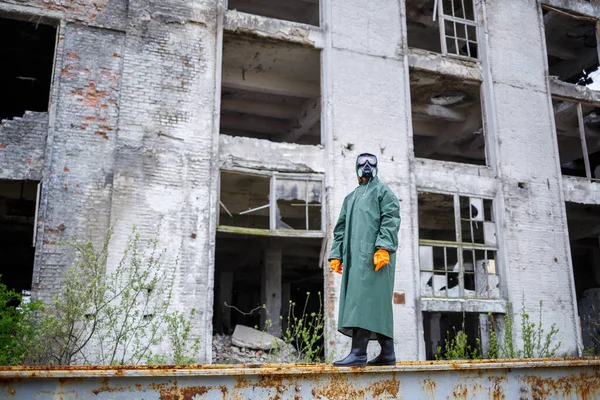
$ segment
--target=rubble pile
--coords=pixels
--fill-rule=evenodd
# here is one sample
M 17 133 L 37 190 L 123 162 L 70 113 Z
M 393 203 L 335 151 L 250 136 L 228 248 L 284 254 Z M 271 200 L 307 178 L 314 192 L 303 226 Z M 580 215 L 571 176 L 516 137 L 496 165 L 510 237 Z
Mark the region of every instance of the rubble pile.
M 212 360 L 213 364 L 254 364 L 277 363 L 291 363 L 296 362 L 297 357 L 294 347 L 278 338 L 267 333 L 259 331 L 243 325 L 237 325 L 234 330 L 233 336 L 217 334 L 213 336 L 213 353 Z

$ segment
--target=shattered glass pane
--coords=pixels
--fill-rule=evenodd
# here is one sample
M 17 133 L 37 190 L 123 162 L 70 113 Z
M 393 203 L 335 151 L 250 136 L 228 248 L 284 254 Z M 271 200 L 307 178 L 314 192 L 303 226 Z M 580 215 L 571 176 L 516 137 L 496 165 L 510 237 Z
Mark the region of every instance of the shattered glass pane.
M 490 298 L 500 298 L 500 278 L 499 278 L 496 266 L 496 251 L 486 250 L 486 261 L 485 268 L 487 273 L 488 283 L 488 293 Z
M 222 171 L 221 173 L 219 215 L 219 225 L 249 228 L 262 229 L 269 229 L 269 205 L 270 177 Z
M 438 297 L 446 297 L 450 295 L 454 296 L 458 286 L 457 249 L 448 247 L 438 246 L 420 246 L 421 278 L 421 291 L 422 295 Z
M 425 271 L 421 271 L 420 279 L 421 287 L 421 296 L 433 296 L 432 278 L 435 274 L 432 272 Z
M 482 199 L 465 197 L 461 196 L 460 198 L 461 216 L 461 221 L 462 243 L 485 243 L 484 232 L 484 211 Z
M 302 181 L 281 179 L 277 179 L 275 192 L 276 200 L 276 229 L 297 230 L 308 230 L 307 217 L 307 181 Z
M 322 230 L 322 183 L 319 181 L 307 181 L 277 178 L 275 187 L 276 207 L 276 229 L 293 230 Z
M 308 219 L 309 223 L 308 230 L 323 230 L 322 221 L 322 206 L 321 208 L 322 200 L 321 198 L 322 194 L 322 181 L 307 181 L 308 191 Z

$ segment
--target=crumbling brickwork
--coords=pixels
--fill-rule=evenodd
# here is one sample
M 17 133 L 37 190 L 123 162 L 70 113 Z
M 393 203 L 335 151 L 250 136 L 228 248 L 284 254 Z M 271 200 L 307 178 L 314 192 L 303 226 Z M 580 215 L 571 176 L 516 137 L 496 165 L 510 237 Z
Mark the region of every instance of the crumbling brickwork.
M 23 116 L 8 120 L 3 121 L 0 125 L 0 176 L 6 179 L 39 181 L 42 177 L 42 173 L 45 157 L 46 142 L 48 129 L 48 114 L 44 112 L 26 112 Z

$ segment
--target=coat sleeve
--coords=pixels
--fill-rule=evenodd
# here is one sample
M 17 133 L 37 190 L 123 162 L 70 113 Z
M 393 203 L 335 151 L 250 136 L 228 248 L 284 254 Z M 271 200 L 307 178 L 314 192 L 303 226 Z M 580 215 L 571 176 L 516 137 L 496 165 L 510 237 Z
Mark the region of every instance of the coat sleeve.
M 334 228 L 333 233 L 333 242 L 330 254 L 328 260 L 335 259 L 343 260 L 343 245 L 345 229 L 346 221 L 346 216 L 347 196 L 344 200 L 340 214 L 337 222 Z
M 399 200 L 391 190 L 388 189 L 383 191 L 379 197 L 380 213 L 380 227 L 375 246 L 378 249 L 384 249 L 391 253 L 395 252 L 398 247 L 398 233 L 401 219 L 400 214 Z

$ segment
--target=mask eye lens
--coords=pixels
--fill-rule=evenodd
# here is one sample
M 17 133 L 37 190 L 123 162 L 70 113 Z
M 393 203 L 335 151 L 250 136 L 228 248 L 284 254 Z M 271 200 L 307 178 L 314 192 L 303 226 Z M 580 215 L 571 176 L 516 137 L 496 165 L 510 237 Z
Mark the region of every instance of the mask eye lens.
M 362 156 L 357 159 L 357 165 L 361 166 L 361 167 L 367 163 L 368 162 L 371 166 L 375 167 L 377 165 L 377 161 L 375 157 L 369 156 Z

